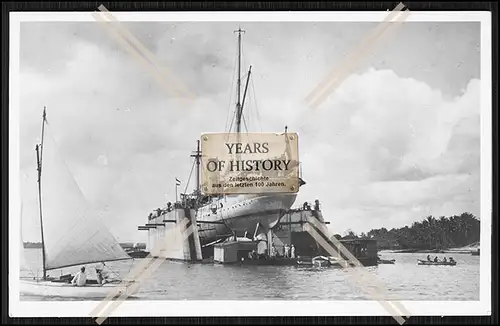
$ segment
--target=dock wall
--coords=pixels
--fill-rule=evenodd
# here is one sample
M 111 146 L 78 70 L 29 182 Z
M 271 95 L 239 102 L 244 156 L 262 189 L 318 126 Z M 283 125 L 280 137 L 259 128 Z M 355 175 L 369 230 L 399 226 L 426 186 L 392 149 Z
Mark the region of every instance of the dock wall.
M 139 226 L 139 230 L 143 230 L 148 232 L 148 238 L 147 249 L 153 257 L 158 257 L 168 259 L 188 261 L 202 261 L 202 254 L 201 247 L 196 220 L 196 214 L 195 210 L 186 208 L 176 208 L 170 211 L 165 212 L 159 216 L 155 216 L 150 219 L 147 224 L 143 226 Z M 177 227 L 184 218 L 188 218 L 188 222 L 185 229 L 181 230 Z M 189 228 L 192 228 L 192 232 L 188 237 L 184 236 Z
M 279 223 L 273 230 L 273 241 L 278 252 L 282 254 L 284 245 L 294 245 L 296 256 L 315 256 L 319 255 L 330 256 L 330 253 L 317 242 L 305 228 L 309 218 L 314 218 L 321 224 L 330 224 L 324 221 L 322 212 L 318 210 L 292 210 L 283 216 Z M 378 255 L 377 242 L 371 239 L 359 239 L 355 240 L 340 240 L 343 246 L 360 261 L 363 265 L 367 266 L 376 264 Z M 332 241 L 325 238 L 326 242 L 331 242 L 332 246 L 336 248 Z M 340 256 L 339 251 L 336 256 Z

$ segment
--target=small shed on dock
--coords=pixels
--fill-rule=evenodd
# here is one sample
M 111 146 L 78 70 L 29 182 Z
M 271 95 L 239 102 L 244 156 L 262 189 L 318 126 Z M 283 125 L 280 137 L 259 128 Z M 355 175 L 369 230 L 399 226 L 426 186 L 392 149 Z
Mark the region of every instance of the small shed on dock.
M 377 241 L 373 239 L 344 239 L 340 240 L 341 244 L 352 254 L 365 266 L 374 265 L 377 263 L 378 251 L 377 245 Z
M 227 241 L 229 242 L 224 242 L 214 245 L 214 262 L 226 264 L 240 262 L 242 258 L 247 259 L 250 252 L 254 250 L 256 251 L 256 242 L 252 241 Z

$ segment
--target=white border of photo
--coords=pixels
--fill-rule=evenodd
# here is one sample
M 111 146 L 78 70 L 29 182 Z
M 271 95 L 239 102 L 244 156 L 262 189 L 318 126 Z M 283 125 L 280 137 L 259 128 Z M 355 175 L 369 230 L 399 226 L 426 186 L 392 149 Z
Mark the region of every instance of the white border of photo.
M 405 301 L 401 302 L 412 315 L 442 316 L 447 315 L 491 315 L 491 284 L 492 170 L 492 109 L 491 12 L 441 11 L 443 12 L 411 12 L 405 22 L 438 21 L 481 22 L 481 218 L 480 301 Z M 90 12 L 10 12 L 10 94 L 9 195 L 9 316 L 14 317 L 88 317 L 101 301 L 49 301 L 37 302 L 19 301 L 20 228 L 19 141 L 19 64 L 20 22 L 49 21 L 71 22 L 78 21 L 97 22 Z M 109 316 L 135 317 L 144 316 L 238 316 L 242 314 L 249 316 L 296 316 L 391 316 L 378 301 L 301 301 L 297 300 L 285 301 L 266 300 L 258 301 L 235 300 L 179 301 L 156 301 L 123 301 Z M 372 22 L 382 22 L 387 16 L 389 12 L 111 12 L 120 21 L 229 21 L 234 22 L 257 21 L 306 21 L 325 22 L 329 21 Z

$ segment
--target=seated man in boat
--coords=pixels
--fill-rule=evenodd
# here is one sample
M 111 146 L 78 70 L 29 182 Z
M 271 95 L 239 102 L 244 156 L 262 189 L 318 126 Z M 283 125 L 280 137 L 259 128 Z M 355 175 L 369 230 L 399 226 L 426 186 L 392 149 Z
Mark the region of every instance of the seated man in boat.
M 117 279 L 115 274 L 109 271 L 105 270 L 106 266 L 104 262 L 101 263 L 95 266 L 95 268 L 97 276 L 97 283 L 103 285 L 101 284 L 110 283 L 118 283 L 121 281 L 118 277 Z
M 431 257 L 429 254 L 427 257 L 428 262 L 429 261 L 431 261 Z
M 452 263 L 454 263 L 455 262 L 453 258 L 454 257 L 449 257 L 449 261 Z
M 85 272 L 85 267 L 81 267 L 81 271 L 77 273 L 71 282 L 73 286 L 85 286 L 87 280 Z
M 434 259 L 434 262 L 438 262 L 438 258 L 437 255 Z
M 446 264 L 447 260 L 445 256 L 443 259 L 443 263 L 444 261 Z
M 103 284 L 107 282 L 107 275 L 104 273 L 103 268 L 96 267 L 97 281 L 98 284 Z

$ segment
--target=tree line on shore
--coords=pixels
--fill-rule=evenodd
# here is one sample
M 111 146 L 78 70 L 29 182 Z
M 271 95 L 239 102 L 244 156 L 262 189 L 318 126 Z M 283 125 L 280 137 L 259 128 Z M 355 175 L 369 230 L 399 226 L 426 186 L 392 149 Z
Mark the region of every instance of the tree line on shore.
M 426 217 L 423 221 L 415 222 L 410 226 L 406 226 L 401 228 L 393 228 L 389 230 L 385 228 L 373 229 L 366 233 L 357 234 L 349 230 L 344 239 L 355 238 L 369 238 L 377 240 L 379 249 L 408 249 L 425 250 L 442 249 L 464 247 L 480 240 L 480 222 L 478 218 L 472 214 L 467 212 L 460 215 L 455 215 L 447 217 L 443 216 L 436 218 L 433 216 Z

